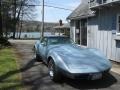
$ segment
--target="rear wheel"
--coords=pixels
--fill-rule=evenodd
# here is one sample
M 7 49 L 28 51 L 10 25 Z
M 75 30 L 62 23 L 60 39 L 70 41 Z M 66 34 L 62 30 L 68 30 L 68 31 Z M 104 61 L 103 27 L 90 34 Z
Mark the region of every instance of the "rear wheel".
M 34 51 L 35 59 L 36 61 L 41 62 L 42 60 L 41 56 L 37 54 L 37 52 L 35 48 L 34 47 Z
M 41 62 L 42 60 L 41 56 L 40 56 L 36 54 L 35 59 L 36 61 Z
M 48 66 L 49 70 L 49 75 L 51 79 L 52 80 L 56 82 L 61 82 L 61 75 L 56 68 L 55 64 L 52 58 L 49 62 Z

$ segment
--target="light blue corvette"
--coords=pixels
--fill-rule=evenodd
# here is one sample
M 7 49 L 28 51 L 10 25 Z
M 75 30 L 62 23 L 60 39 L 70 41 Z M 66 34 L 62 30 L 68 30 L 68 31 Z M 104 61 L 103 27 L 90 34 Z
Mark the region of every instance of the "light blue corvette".
M 90 48 L 83 48 L 71 42 L 71 41 L 68 37 L 62 36 L 47 36 L 36 42 L 34 46 L 35 47 L 36 59 L 37 60 L 41 60 L 47 64 L 48 65 L 50 78 L 54 81 L 59 81 L 63 75 L 73 79 L 89 79 L 93 80 L 100 79 L 104 76 L 104 74 L 108 73 L 111 68 L 111 64 L 110 62 L 99 50 Z

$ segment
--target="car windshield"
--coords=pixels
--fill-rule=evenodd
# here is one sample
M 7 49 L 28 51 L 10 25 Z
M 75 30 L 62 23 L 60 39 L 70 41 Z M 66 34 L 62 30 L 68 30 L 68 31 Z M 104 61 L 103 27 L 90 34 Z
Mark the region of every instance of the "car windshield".
M 49 45 L 62 44 L 69 44 L 73 42 L 69 39 L 71 38 L 65 37 L 51 37 L 49 38 L 48 39 L 48 43 Z

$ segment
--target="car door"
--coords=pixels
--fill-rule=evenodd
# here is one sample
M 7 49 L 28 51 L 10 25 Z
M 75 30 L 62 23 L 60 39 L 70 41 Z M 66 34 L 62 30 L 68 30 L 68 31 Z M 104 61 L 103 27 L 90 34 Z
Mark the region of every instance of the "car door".
M 40 42 L 39 47 L 39 52 L 43 60 L 47 59 L 46 58 L 47 46 L 47 38 L 43 38 Z

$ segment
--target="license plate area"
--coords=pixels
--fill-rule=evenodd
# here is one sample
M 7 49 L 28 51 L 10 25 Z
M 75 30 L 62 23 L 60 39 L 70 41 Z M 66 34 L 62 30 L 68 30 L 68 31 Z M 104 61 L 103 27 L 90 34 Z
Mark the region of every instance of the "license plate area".
M 97 74 L 92 74 L 92 80 L 96 80 L 102 78 L 102 73 L 95 73 Z

